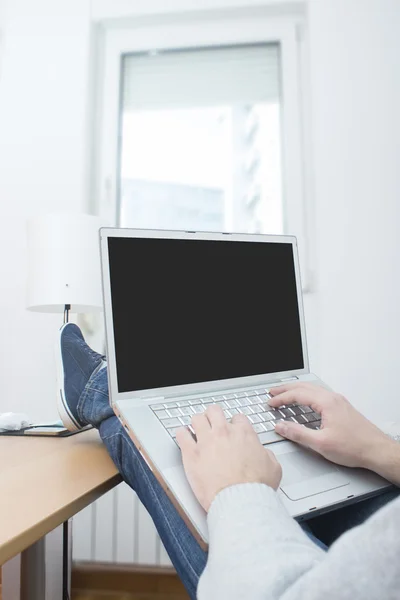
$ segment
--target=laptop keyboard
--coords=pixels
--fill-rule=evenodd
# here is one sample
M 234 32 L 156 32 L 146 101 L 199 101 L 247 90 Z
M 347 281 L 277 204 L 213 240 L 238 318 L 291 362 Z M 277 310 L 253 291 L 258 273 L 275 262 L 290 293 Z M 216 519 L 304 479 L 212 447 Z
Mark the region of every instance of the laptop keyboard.
M 289 420 L 313 429 L 319 429 L 321 424 L 321 417 L 309 407 L 298 405 L 283 406 L 278 409 L 271 408 L 268 404 L 270 397 L 268 388 L 259 388 L 253 390 L 182 400 L 178 400 L 150 405 L 151 409 L 174 440 L 178 429 L 183 426 L 188 427 L 194 435 L 191 423 L 193 415 L 205 412 L 208 406 L 215 404 L 221 407 L 228 422 L 235 414 L 242 413 L 248 417 L 262 445 L 284 440 L 274 430 L 277 422 L 281 420 Z

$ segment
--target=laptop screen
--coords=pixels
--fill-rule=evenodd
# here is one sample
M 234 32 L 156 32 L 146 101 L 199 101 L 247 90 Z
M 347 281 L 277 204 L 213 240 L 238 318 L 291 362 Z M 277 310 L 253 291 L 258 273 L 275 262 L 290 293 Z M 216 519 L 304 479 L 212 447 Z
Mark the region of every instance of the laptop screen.
M 298 302 L 297 297 L 293 250 L 291 243 L 224 241 L 189 239 L 124 238 L 110 237 L 108 241 L 112 308 L 118 387 L 119 393 L 295 370 L 304 367 Z

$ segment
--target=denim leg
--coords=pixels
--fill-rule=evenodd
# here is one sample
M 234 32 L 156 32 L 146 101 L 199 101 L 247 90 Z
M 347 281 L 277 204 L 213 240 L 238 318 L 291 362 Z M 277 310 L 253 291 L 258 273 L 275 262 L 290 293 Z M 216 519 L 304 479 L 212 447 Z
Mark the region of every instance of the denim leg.
M 79 399 L 77 407 L 78 416 L 84 424 L 90 424 L 99 429 L 102 422 L 115 414 L 109 402 L 108 383 L 108 375 L 107 368 L 103 367 L 93 373 L 86 385 Z
M 312 534 L 324 544 L 328 547 L 345 532 L 363 523 L 379 509 L 399 496 L 400 490 L 396 488 L 384 492 L 376 496 L 344 507 L 320 516 L 310 519 L 307 523 Z
M 300 523 L 300 526 L 309 538 L 320 548 L 325 551 L 328 549 L 326 544 L 317 537 L 316 536 L 313 532 L 312 528 L 309 523 L 304 521 Z
M 91 377 L 81 396 L 78 406 L 78 413 L 82 422 L 89 423 L 99 429 L 100 435 L 110 455 L 124 480 L 137 494 L 140 500 L 148 511 L 153 521 L 176 570 L 191 598 L 195 600 L 198 580 L 206 564 L 207 554 L 200 547 L 169 499 L 161 486 L 134 445 L 109 404 L 108 391 L 107 369 L 103 368 Z

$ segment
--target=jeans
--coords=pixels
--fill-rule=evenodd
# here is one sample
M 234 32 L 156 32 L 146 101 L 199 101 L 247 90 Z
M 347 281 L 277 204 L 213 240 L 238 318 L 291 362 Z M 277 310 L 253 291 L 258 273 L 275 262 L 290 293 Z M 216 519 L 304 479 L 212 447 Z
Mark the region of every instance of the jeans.
M 81 395 L 77 408 L 81 421 L 92 425 L 99 430 L 102 439 L 111 457 L 126 483 L 135 491 L 152 518 L 162 541 L 177 572 L 192 599 L 196 598 L 197 583 L 207 561 L 207 553 L 202 550 L 179 515 L 159 483 L 136 448 L 115 414 L 109 403 L 107 369 L 104 368 L 93 374 Z M 361 523 L 382 506 L 398 495 L 397 489 L 381 495 L 312 519 L 303 528 L 312 540 L 324 549 L 346 530 Z

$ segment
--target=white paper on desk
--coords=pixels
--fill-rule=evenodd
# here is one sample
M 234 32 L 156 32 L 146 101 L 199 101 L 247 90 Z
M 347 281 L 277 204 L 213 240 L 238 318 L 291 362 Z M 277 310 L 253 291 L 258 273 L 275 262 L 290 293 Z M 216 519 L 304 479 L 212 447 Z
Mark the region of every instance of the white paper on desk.
M 0 432 L 5 431 L 16 431 L 26 427 L 30 426 L 32 422 L 26 414 L 22 413 L 17 413 L 8 412 L 0 414 Z
M 64 425 L 62 421 L 60 420 L 58 420 L 56 421 L 40 422 L 36 423 L 31 423 L 31 426 L 34 427 L 47 427 L 60 428 L 64 428 Z

